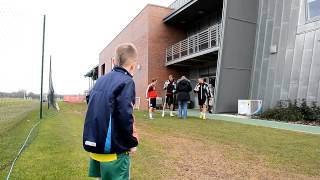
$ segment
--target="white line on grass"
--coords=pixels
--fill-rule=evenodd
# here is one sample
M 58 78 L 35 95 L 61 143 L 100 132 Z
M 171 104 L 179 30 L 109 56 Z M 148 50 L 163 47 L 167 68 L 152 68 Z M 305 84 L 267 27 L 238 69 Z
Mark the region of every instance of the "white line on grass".
M 17 160 L 25 147 L 30 136 L 35 127 L 38 126 L 41 121 L 41 120 L 35 124 L 31 129 L 23 145 L 20 149 L 17 155 L 11 165 L 10 171 L 9 172 L 6 178 L 6 180 L 9 180 L 10 178 L 10 174 L 11 176 L 12 171 Z

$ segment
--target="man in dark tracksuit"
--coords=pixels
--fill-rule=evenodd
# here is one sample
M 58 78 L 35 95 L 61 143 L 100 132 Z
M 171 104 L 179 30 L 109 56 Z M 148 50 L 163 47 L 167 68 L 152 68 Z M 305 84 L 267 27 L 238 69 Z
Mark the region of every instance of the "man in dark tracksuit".
M 135 102 L 135 84 L 132 78 L 132 75 L 135 69 L 137 55 L 136 48 L 131 44 L 121 44 L 116 50 L 116 60 L 118 65 L 108 74 L 99 78 L 94 87 L 90 92 L 88 107 L 83 132 L 83 146 L 86 151 L 90 152 L 90 159 L 89 176 L 94 177 L 111 180 L 116 179 L 129 179 L 130 159 L 129 153 L 135 151 L 138 144 L 138 140 L 135 134 L 134 125 L 133 106 Z
M 206 107 L 208 98 L 210 98 L 209 86 L 208 85 L 204 80 L 203 78 L 199 78 L 198 80 L 198 84 L 196 86 L 194 90 L 194 92 L 198 94 L 198 101 L 200 108 L 200 118 L 202 119 L 206 119 Z
M 170 116 L 172 117 L 174 116 L 173 113 L 174 100 L 174 96 L 176 89 L 176 84 L 175 80 L 174 80 L 172 75 L 169 75 L 169 79 L 166 81 L 165 81 L 163 89 L 166 91 L 166 101 L 165 99 L 166 104 L 164 104 L 164 109 L 168 105 L 170 109 Z

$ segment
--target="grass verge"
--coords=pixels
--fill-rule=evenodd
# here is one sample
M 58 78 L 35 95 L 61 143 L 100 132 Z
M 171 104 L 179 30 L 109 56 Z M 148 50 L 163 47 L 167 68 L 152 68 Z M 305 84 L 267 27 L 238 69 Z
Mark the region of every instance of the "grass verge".
M 0 110 L 0 116 L 2 117 L 0 123 L 0 179 L 4 179 L 8 172 L 11 164 L 13 160 L 17 154 L 32 126 L 39 120 L 38 116 L 39 114 L 37 110 L 35 110 L 36 102 L 34 101 L 24 101 L 17 99 L 5 99 L 7 100 L 0 99 L 1 103 Z M 37 129 L 35 129 L 35 133 L 31 135 L 29 143 L 34 139 Z
M 175 118 L 161 118 L 157 115 L 158 119 L 151 121 L 146 119 L 144 111 L 136 112 L 137 126 L 140 133 L 140 144 L 137 152 L 132 158 L 132 179 L 208 179 L 212 178 L 227 179 L 318 179 L 320 175 L 320 140 L 319 136 L 274 129 L 213 120 L 199 120 L 195 118 L 190 118 L 186 121 Z M 82 148 L 82 136 L 83 118 L 85 110 L 85 105 L 79 104 L 71 104 L 61 103 L 61 112 L 49 111 L 39 128 L 37 136 L 18 161 L 12 175 L 13 179 L 57 179 L 87 179 L 88 154 Z

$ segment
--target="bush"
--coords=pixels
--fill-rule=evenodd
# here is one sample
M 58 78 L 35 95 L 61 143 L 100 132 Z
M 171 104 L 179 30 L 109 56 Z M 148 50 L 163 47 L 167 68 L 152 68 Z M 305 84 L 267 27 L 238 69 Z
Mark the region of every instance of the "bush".
M 304 99 L 302 99 L 302 102 L 299 108 L 300 111 L 303 116 L 303 119 L 307 121 L 315 121 L 316 119 L 315 114 L 312 109 L 312 108 L 308 106 L 306 100 Z
M 313 114 L 313 118 L 316 122 L 320 124 L 320 106 L 317 106 L 316 102 L 312 102 L 312 106 L 311 107 Z
M 303 116 L 298 109 L 297 109 L 292 106 L 293 107 L 281 108 L 283 107 L 278 107 L 270 109 L 262 113 L 261 113 L 259 117 L 265 119 L 270 119 L 282 121 L 291 122 L 301 121 L 303 120 Z
M 259 115 L 257 115 L 261 118 L 266 119 L 270 119 L 289 122 L 304 121 L 309 122 L 307 123 L 314 122 L 315 122 L 320 124 L 320 107 L 319 105 L 318 107 L 316 102 L 312 102 L 310 107 L 308 104 L 306 100 L 304 99 L 303 98 L 299 106 L 298 104 L 298 100 L 295 100 L 293 104 L 291 101 L 279 101 L 277 105 L 277 107 L 269 109 Z

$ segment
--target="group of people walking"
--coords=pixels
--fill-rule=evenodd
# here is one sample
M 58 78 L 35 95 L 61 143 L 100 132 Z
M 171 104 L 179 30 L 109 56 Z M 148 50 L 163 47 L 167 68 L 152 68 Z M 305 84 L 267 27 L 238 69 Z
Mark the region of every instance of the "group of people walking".
M 178 117 L 186 119 L 187 115 L 188 104 L 191 100 L 190 93 L 192 90 L 191 81 L 184 76 L 179 79 L 175 81 L 172 75 L 169 75 L 169 79 L 164 83 L 163 89 L 165 92 L 165 96 L 163 105 L 163 109 L 162 116 L 164 116 L 167 106 L 170 110 L 170 117 L 173 117 L 175 115 L 173 113 L 176 99 L 178 103 Z M 198 78 L 198 84 L 195 86 L 194 91 L 198 96 L 198 101 L 200 108 L 200 119 L 206 119 L 206 113 L 208 109 L 211 114 L 213 105 L 213 91 L 212 84 L 208 84 L 203 78 Z M 156 90 L 157 80 L 152 78 L 152 82 L 148 86 L 146 92 L 146 98 L 148 99 L 149 109 L 149 119 L 154 119 L 153 114 L 156 108 L 156 99 L 158 96 Z

